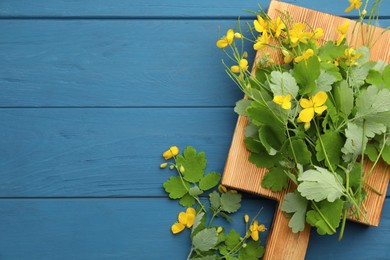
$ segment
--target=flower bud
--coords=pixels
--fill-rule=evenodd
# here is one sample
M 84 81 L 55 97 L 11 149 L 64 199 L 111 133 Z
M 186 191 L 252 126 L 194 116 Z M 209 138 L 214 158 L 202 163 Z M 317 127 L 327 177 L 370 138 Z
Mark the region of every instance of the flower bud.
M 218 234 L 222 232 L 223 230 L 223 228 L 222 227 L 218 227 L 217 230 L 217 232 Z
M 170 159 L 175 156 L 178 155 L 179 151 L 179 148 L 177 146 L 173 146 L 168 150 L 163 153 L 163 156 L 165 160 L 166 160 Z
M 245 213 L 244 218 L 245 223 L 248 223 L 249 221 L 249 216 L 246 214 Z
M 174 165 L 170 165 L 169 169 L 172 170 L 173 170 L 175 166 Z
M 225 186 L 221 185 L 218 186 L 218 190 L 220 193 L 224 193 L 227 192 L 227 188 Z
M 180 172 L 183 173 L 185 172 L 185 169 L 181 164 L 180 168 Z
M 365 17 L 367 13 L 366 9 L 364 9 L 361 13 L 362 16 Z
M 160 163 L 160 168 L 163 169 L 167 167 L 167 163 L 162 163 L 161 165 Z
M 246 243 L 243 243 L 242 248 L 244 248 L 248 245 Z

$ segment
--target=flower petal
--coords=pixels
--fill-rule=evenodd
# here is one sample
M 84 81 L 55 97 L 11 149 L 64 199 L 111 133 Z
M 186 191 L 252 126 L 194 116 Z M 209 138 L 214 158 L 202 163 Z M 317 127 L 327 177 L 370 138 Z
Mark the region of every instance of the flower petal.
M 180 212 L 178 216 L 178 219 L 179 223 L 184 224 L 184 225 L 187 224 L 187 214 L 184 212 Z
M 311 121 L 313 119 L 314 115 L 314 109 L 312 108 L 305 108 L 307 109 L 303 109 L 300 113 L 298 119 L 299 121 L 304 122 L 306 123 Z
M 190 228 L 193 226 L 195 219 L 196 215 L 194 214 L 187 214 L 187 221 L 186 225 L 189 229 Z
M 239 66 L 235 65 L 234 66 L 230 66 L 232 67 L 230 68 L 231 72 L 235 73 L 239 73 L 240 71 L 240 70 Z
M 225 35 L 223 38 L 217 41 L 216 45 L 217 47 L 222 49 L 227 47 L 229 45 L 227 41 Z
M 179 223 L 176 223 L 172 225 L 171 228 L 172 233 L 175 234 L 179 233 L 184 230 L 185 226 L 183 224 Z
M 313 106 L 315 107 L 322 106 L 326 101 L 328 97 L 326 93 L 327 92 L 321 91 L 319 92 L 313 96 L 312 100 L 313 102 Z
M 327 109 L 327 106 L 319 106 L 321 107 L 316 107 L 314 108 L 315 112 L 316 113 L 320 115 Z
M 312 108 L 313 106 L 313 102 L 311 100 L 303 98 L 301 98 L 300 101 L 300 106 L 303 108 Z
M 281 105 L 283 109 L 287 110 L 291 108 L 291 102 L 289 100 L 285 99 L 283 102 L 283 104 Z
M 196 213 L 196 212 L 194 208 L 190 207 L 188 209 L 187 207 L 186 213 L 192 215 L 194 215 L 195 217 Z
M 284 97 L 282 96 L 274 96 L 273 101 L 274 102 L 277 104 L 282 105 L 284 100 Z
M 257 229 L 255 231 L 251 232 L 251 237 L 254 241 L 258 241 L 259 239 L 259 233 Z

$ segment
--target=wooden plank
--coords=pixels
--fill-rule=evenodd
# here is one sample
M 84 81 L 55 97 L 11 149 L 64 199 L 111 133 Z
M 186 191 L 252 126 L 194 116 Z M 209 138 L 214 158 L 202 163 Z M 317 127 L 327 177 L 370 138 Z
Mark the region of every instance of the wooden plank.
M 195 2 L 175 0 L 155 0 L 151 3 L 147 1 L 139 0 L 128 1 L 124 0 L 109 1 L 103 0 L 84 0 L 81 9 L 79 1 L 53 0 L 50 1 L 38 0 L 31 1 L 27 0 L 2 0 L 0 3 L 0 17 L 48 17 L 81 17 L 95 16 L 112 17 L 182 17 L 224 17 L 228 16 L 235 17 L 240 16 L 246 18 L 252 15 L 243 10 L 256 10 L 259 3 L 264 9 L 268 9 L 269 1 L 265 0 L 258 1 L 258 0 L 241 1 L 231 0 L 216 0 L 212 1 L 204 0 L 200 0 Z M 342 3 L 338 0 L 318 0 L 314 1 L 310 0 L 287 0 L 286 2 L 325 12 L 333 13 L 337 15 L 348 15 L 343 11 L 348 5 L 348 0 Z M 390 5 L 383 4 L 381 12 L 383 15 L 390 14 Z M 350 15 L 356 15 L 356 13 L 351 13 Z
M 103 20 L 41 20 L 37 21 L 21 20 L 0 20 L 1 47 L 0 52 L 0 84 L 2 92 L 0 99 L 0 107 L 54 107 L 107 106 L 112 107 L 135 106 L 231 106 L 242 96 L 238 89 L 225 73 L 221 60 L 225 58 L 222 52 L 215 47 L 219 25 L 224 33 L 227 28 L 233 26 L 234 22 L 230 20 L 173 21 L 167 20 L 139 21 Z M 249 57 L 255 57 L 252 48 L 248 45 Z
M 58 106 L 113 106 L 117 107 L 126 106 L 231 106 L 240 98 L 240 93 L 225 73 L 221 60 L 225 55 L 215 46 L 219 25 L 224 31 L 235 23 L 229 20 L 219 21 L 207 20 L 203 21 L 165 21 L 81 20 L 54 20 L 41 20 L 32 22 L 28 20 L 0 20 L 1 47 L 0 52 L 0 84 L 2 92 L 0 99 L 0 107 L 29 106 Z
M 177 145 L 182 148 L 191 145 L 198 149 L 206 152 L 208 160 L 208 171 L 222 172 L 236 121 L 236 116 L 231 108 L 209 109 L 211 108 L 183 109 L 160 108 L 152 109 L 126 109 L 0 109 L 0 166 L 2 170 L 0 176 L 0 197 L 93 197 L 160 196 L 164 195 L 162 184 L 169 176 L 168 170 L 161 171 L 158 167 L 163 161 L 161 153 L 171 145 Z M 253 179 L 254 184 L 260 187 L 260 181 Z
M 188 230 L 181 234 L 175 236 L 171 235 L 169 228 L 176 219 L 177 214 L 184 209 L 175 201 L 171 201 L 167 198 L 155 199 L 143 199 L 11 199 L 0 199 L 0 255 L 1 259 L 177 259 L 186 259 L 190 243 Z M 343 240 L 338 242 L 336 237 L 326 236 L 320 236 L 312 232 L 306 260 L 348 259 L 385 259 L 389 252 L 388 242 L 390 238 L 390 214 L 385 214 L 382 219 L 383 225 L 377 228 L 370 228 L 354 223 L 349 223 Z M 243 224 L 242 217 L 246 213 L 253 217 L 259 208 L 264 207 L 259 219 L 263 223 L 269 227 L 275 205 L 271 200 L 259 199 L 244 199 L 242 209 L 232 216 L 234 222 L 230 225 L 218 218 L 216 224 L 223 223 L 228 228 L 235 228 L 243 233 Z M 385 203 L 385 212 L 390 213 L 390 203 Z M 261 238 L 264 242 L 266 234 L 262 234 Z
M 231 108 L 212 109 L 208 108 L 186 109 L 161 108 L 155 109 L 126 109 L 0 109 L 0 166 L 2 170 L 0 176 L 0 197 L 38 197 L 117 196 L 157 196 L 164 195 L 162 184 L 170 176 L 169 170 L 159 170 L 159 164 L 163 162 L 162 153 L 173 144 L 183 148 L 190 145 L 207 153 L 209 170 L 222 172 L 227 154 L 236 119 L 236 115 Z

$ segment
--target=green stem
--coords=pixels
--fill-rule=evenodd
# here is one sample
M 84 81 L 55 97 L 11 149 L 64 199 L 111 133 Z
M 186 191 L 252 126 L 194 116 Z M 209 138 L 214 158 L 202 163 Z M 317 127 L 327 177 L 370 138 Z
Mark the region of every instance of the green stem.
M 362 180 L 363 185 L 367 186 L 369 189 L 379 196 L 382 196 L 382 193 L 381 193 L 369 184 L 363 180 L 363 182 Z
M 347 217 L 347 213 L 345 209 L 343 215 L 342 223 L 339 236 L 338 240 L 340 241 L 342 238 L 344 233 L 346 222 Z
M 378 162 L 381 157 L 381 156 L 386 145 L 387 139 L 388 138 L 386 134 L 384 134 L 383 139 L 383 144 L 379 153 L 376 159 L 369 172 L 368 172 L 364 178 L 365 183 L 366 182 L 372 173 Z
M 193 246 L 191 246 L 191 249 L 186 259 L 188 260 L 191 259 L 191 256 L 194 250 Z

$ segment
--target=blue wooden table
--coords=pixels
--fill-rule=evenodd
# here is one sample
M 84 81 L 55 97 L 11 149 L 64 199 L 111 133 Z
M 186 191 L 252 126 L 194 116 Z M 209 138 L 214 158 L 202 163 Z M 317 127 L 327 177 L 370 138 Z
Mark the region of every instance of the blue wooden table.
M 237 117 L 233 111 L 234 104 L 242 95 L 226 75 L 221 63 L 224 54 L 215 47 L 219 25 L 222 32 L 233 26 L 237 17 L 250 22 L 254 17 L 242 9 L 256 10 L 258 0 L 243 1 L 233 0 L 215 1 L 145 0 L 87 0 L 83 1 L 53 0 L 0 0 L 0 7 L 0 206 L 0 259 L 185 259 L 189 249 L 188 231 L 173 237 L 169 228 L 183 208 L 176 202 L 168 199 L 161 185 L 169 176 L 168 171 L 161 171 L 158 166 L 163 160 L 160 153 L 173 144 L 182 148 L 191 145 L 207 154 L 209 170 L 223 171 Z M 390 259 L 390 199 L 388 195 L 385 203 L 380 227 L 372 228 L 350 222 L 341 243 L 335 237 L 321 237 L 313 229 L 306 259 Z M 270 228 L 275 207 L 274 201 L 246 195 L 241 210 L 233 216 L 234 222 L 226 226 L 243 231 L 242 215 L 247 213 L 253 216 L 260 208 L 265 207 L 258 220 Z M 341 16 L 348 2 L 336 0 L 289 0 L 288 2 Z M 380 25 L 384 27 L 390 25 L 390 5 L 384 0 Z M 269 1 L 259 0 L 260 4 L 266 9 Z M 265 242 L 267 233 L 260 238 Z

